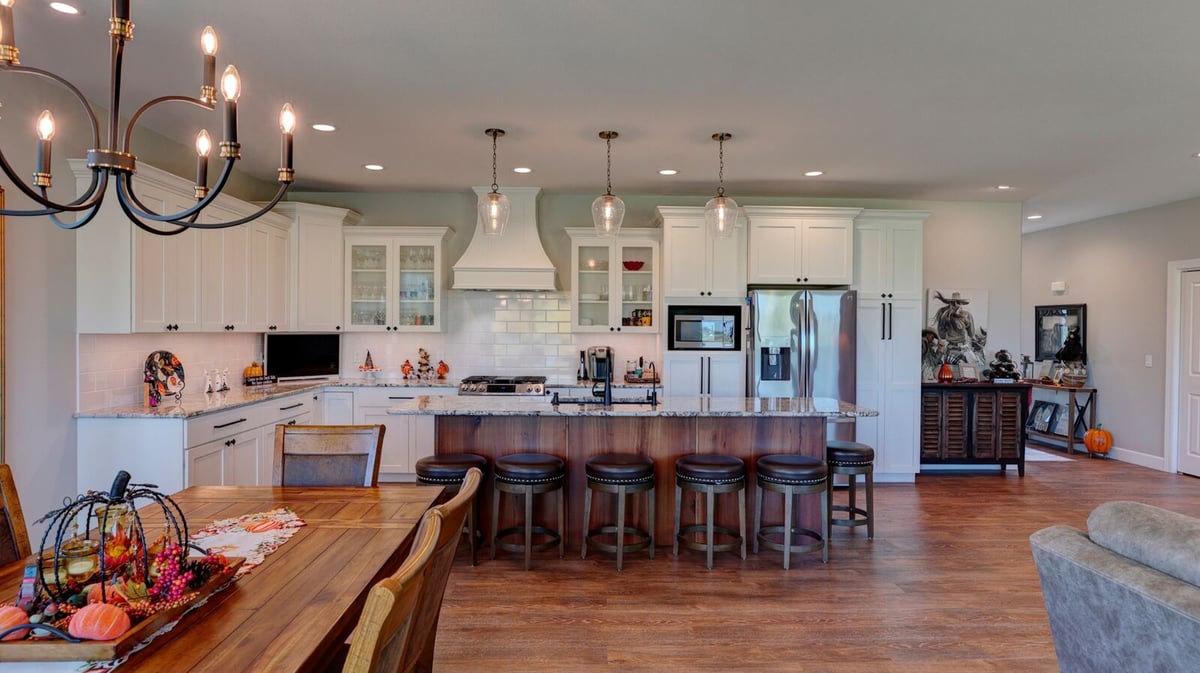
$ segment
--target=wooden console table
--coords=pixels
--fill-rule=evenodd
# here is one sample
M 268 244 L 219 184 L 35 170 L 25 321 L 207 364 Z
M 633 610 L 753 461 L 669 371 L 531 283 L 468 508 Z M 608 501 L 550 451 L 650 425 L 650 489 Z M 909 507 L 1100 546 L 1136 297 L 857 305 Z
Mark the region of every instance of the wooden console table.
M 1017 465 L 1019 476 L 1024 476 L 1025 458 L 1025 429 L 1028 406 L 1026 400 L 1029 388 L 1027 384 L 957 383 L 924 383 L 922 387 L 921 410 L 920 458 L 922 464 L 999 464 L 1002 473 L 1010 463 Z
M 1068 416 L 1067 431 L 1065 435 L 1052 432 L 1042 432 L 1027 428 L 1027 434 L 1034 438 L 1030 441 L 1047 446 L 1057 446 L 1043 440 L 1050 439 L 1057 440 L 1065 443 L 1068 455 L 1074 453 L 1077 440 L 1076 435 L 1085 433 L 1096 425 L 1096 404 L 1097 389 L 1089 387 L 1072 387 L 1038 383 L 1030 383 L 1031 388 L 1064 392 L 1068 394 L 1067 410 Z

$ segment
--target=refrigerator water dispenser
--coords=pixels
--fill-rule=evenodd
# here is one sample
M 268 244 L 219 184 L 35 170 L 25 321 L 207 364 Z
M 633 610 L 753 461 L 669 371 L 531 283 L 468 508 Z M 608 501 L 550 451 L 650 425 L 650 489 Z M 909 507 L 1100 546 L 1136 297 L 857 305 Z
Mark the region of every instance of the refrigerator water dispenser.
M 760 347 L 760 380 L 767 381 L 787 381 L 791 379 L 790 353 L 790 347 Z

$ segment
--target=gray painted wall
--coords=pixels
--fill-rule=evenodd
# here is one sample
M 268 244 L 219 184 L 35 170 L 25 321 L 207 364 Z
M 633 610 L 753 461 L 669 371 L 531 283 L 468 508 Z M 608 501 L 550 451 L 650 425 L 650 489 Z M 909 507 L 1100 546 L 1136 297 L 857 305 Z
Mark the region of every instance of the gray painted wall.
M 1161 467 L 1165 453 L 1164 428 L 1167 298 L 1167 262 L 1200 257 L 1200 199 L 1192 199 L 1028 234 L 1023 237 L 1023 307 L 1021 312 L 1022 352 L 1033 351 L 1033 306 L 1043 304 L 1087 304 L 1087 349 L 1092 382 L 1099 390 L 1099 422 L 1113 432 L 1116 446 L 1148 456 L 1146 464 Z M 1067 293 L 1059 295 L 1050 292 L 1051 281 L 1066 281 Z M 1153 357 L 1153 367 L 1144 366 L 1145 355 Z

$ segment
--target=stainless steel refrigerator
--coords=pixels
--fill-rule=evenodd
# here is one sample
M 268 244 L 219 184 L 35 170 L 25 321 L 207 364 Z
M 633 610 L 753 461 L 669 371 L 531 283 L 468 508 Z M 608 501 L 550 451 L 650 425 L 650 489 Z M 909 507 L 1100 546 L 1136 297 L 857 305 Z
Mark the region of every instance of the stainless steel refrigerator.
M 821 397 L 856 402 L 856 290 L 817 290 L 787 288 L 782 289 L 752 289 L 749 293 L 750 310 L 747 373 L 749 397 Z

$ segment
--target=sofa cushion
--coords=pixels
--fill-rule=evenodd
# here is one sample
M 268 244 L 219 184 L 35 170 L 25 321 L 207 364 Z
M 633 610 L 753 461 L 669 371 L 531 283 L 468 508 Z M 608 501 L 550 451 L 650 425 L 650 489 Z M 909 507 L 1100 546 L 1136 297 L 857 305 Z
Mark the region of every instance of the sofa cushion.
M 1088 518 L 1088 535 L 1093 542 L 1114 552 L 1193 585 L 1200 586 L 1200 520 L 1184 515 L 1141 503 L 1125 501 L 1112 501 L 1097 507 Z

